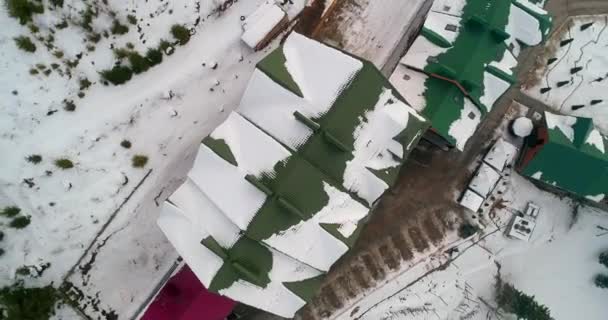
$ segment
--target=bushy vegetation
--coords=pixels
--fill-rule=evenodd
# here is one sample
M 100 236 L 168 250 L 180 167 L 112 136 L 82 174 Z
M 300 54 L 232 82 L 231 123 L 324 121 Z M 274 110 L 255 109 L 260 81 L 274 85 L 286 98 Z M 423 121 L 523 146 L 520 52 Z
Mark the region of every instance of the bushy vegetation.
M 605 251 L 599 255 L 599 263 L 603 265 L 608 268 L 608 251 Z
M 459 226 L 458 233 L 459 237 L 464 239 L 468 238 L 473 235 L 478 231 L 478 228 L 477 227 L 473 225 L 468 223 L 465 223 Z
M 120 21 L 116 20 L 114 20 L 112 25 L 110 29 L 111 33 L 115 35 L 121 35 L 126 34 L 129 30 L 128 26 L 121 24 Z
M 161 63 L 163 59 L 163 57 L 162 53 L 160 49 L 156 49 L 150 48 L 146 53 L 146 58 L 149 62 L 151 67 Z
M 72 112 L 76 110 L 76 106 L 74 102 L 71 100 L 64 100 L 63 103 L 64 103 L 64 107 L 63 107 L 65 111 Z
M 595 277 L 594 281 L 595 285 L 600 288 L 604 289 L 608 289 L 608 275 L 600 274 L 599 274 Z
M 58 167 L 62 169 L 70 169 L 74 167 L 74 165 L 72 161 L 68 159 L 64 158 L 59 159 L 55 160 L 54 164 Z
M 8 206 L 10 207 L 5 207 L 1 212 L 0 210 L 0 215 L 10 218 L 17 216 L 21 211 L 21 209 L 15 206 Z
M 18 48 L 27 52 L 34 52 L 36 51 L 36 47 L 35 45 L 29 37 L 25 36 L 20 36 L 15 38 L 14 39 L 14 40 Z
M 32 16 L 35 14 L 39 14 L 44 12 L 44 7 L 40 1 L 28 0 L 5 0 L 6 7 L 10 15 L 11 16 L 19 20 L 20 24 L 24 25 L 32 20 Z
M 132 145 L 130 141 L 125 139 L 126 140 L 122 140 L 120 144 L 123 148 L 127 149 L 131 148 Z
M 35 288 L 25 288 L 22 283 L 18 283 L 11 286 L 0 289 L 0 319 L 13 320 L 21 319 L 34 320 L 49 320 L 55 311 L 55 306 L 59 299 L 58 290 L 49 285 L 45 287 Z
M 25 216 L 18 216 L 20 217 L 15 217 L 9 224 L 9 226 L 13 228 L 20 229 L 24 228 L 29 225 L 31 221 L 29 217 Z
M 124 66 L 116 66 L 111 69 L 102 71 L 101 76 L 106 80 L 115 85 L 119 85 L 125 83 L 131 79 L 133 74 L 131 68 Z
M 148 157 L 144 155 L 134 155 L 132 159 L 132 166 L 136 168 L 142 168 L 146 165 L 148 161 Z
M 31 163 L 36 164 L 40 163 L 42 160 L 42 156 L 37 154 L 33 154 L 26 157 L 26 160 Z
M 139 53 L 135 51 L 131 51 L 128 55 L 128 60 L 131 66 L 132 71 L 136 74 L 138 74 L 146 71 L 150 68 L 150 64 L 149 60 L 140 55 Z
M 190 39 L 190 34 L 189 30 L 185 27 L 181 25 L 176 24 L 171 27 L 171 33 L 176 40 L 177 40 L 180 45 L 185 45 Z
M 168 55 L 169 55 L 173 54 L 174 50 L 174 48 L 172 44 L 169 41 L 165 40 L 161 40 L 159 45 L 159 49 L 163 51 L 162 52 Z
M 133 15 L 127 15 L 127 20 L 130 24 L 135 25 L 137 22 L 137 18 Z
M 552 320 L 548 307 L 537 302 L 534 297 L 526 294 L 518 290 L 512 285 L 504 282 L 498 278 L 496 286 L 496 300 L 499 307 L 509 313 L 516 315 L 518 319 L 550 320 Z
M 65 0 L 50 0 L 49 2 L 55 7 L 63 7 L 64 1 Z
M 97 16 L 97 14 L 93 9 L 91 6 L 88 6 L 86 10 L 82 13 L 80 25 L 83 28 L 88 31 L 93 31 L 92 24 L 93 18 Z
M 88 89 L 91 85 L 92 83 L 86 77 L 84 78 L 80 78 L 79 81 L 79 88 L 80 90 L 84 90 Z

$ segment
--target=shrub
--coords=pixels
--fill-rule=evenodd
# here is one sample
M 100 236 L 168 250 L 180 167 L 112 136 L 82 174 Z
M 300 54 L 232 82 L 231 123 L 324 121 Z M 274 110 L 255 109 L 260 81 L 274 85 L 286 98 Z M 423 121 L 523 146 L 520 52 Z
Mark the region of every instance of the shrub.
M 20 24 L 24 25 L 28 22 L 32 20 L 32 16 L 35 14 L 39 14 L 44 12 L 44 8 L 42 4 L 38 2 L 27 0 L 6 0 L 6 6 L 8 10 L 9 15 L 19 20 Z
M 60 159 L 55 160 L 54 164 L 58 167 L 62 169 L 70 169 L 74 167 L 74 165 L 72 161 L 68 159 L 64 158 Z
M 497 286 L 497 300 L 498 306 L 507 312 L 514 314 L 520 319 L 551 320 L 550 311 L 546 306 L 538 303 L 533 296 L 530 296 L 518 290 L 510 284 L 501 282 Z
M 176 40 L 177 40 L 180 45 L 185 45 L 190 39 L 190 34 L 189 30 L 185 27 L 181 25 L 176 24 L 171 27 L 171 33 Z
M 65 111 L 71 112 L 75 111 L 76 107 L 75 103 L 71 100 L 64 100 L 63 103 L 64 103 L 64 107 L 63 107 Z
M 150 64 L 148 60 L 142 56 L 137 52 L 134 51 L 129 53 L 128 58 L 132 71 L 137 74 L 147 71 L 150 67 Z
M 27 161 L 31 163 L 36 164 L 40 163 L 42 160 L 42 159 L 41 155 L 35 154 L 31 155 L 29 155 L 26 159 Z
M 82 20 L 80 24 L 85 30 L 91 31 L 93 30 L 92 25 L 93 18 L 97 15 L 96 14 L 93 10 L 93 8 L 89 6 L 82 14 Z
M 35 33 L 39 32 L 39 27 L 35 25 L 32 23 L 28 25 L 28 27 L 31 32 L 31 33 Z
M 130 50 L 123 48 L 115 48 L 113 51 L 114 54 L 116 58 L 120 60 L 128 57 L 131 52 Z
M 116 66 L 109 70 L 105 70 L 101 72 L 101 76 L 106 80 L 110 82 L 115 85 L 119 85 L 124 83 L 131 79 L 133 71 L 129 67 L 123 66 Z
M 0 240 L 1 242 L 4 238 L 4 234 L 1 230 L 0 232 Z
M 24 288 L 22 283 L 18 283 L 11 286 L 0 289 L 0 301 L 4 310 L 5 319 L 17 319 L 40 320 L 50 319 L 55 311 L 55 306 L 59 299 L 58 291 L 50 285 L 44 287 L 34 288 Z
M 33 68 L 29 70 L 30 75 L 35 75 L 39 74 L 39 71 L 37 69 Z
M 161 63 L 163 59 L 163 57 L 162 53 L 159 49 L 155 49 L 151 48 L 147 50 L 146 54 L 146 58 L 149 62 L 150 66 L 153 66 Z
M 133 167 L 138 168 L 142 168 L 146 165 L 148 161 L 148 157 L 144 155 L 134 155 L 132 159 L 132 163 Z
M 20 229 L 24 228 L 30 224 L 30 218 L 25 216 L 20 216 L 15 218 L 10 222 L 9 226 L 13 228 Z
M 88 40 L 94 43 L 98 43 L 101 39 L 101 34 L 93 32 L 94 33 L 90 33 L 87 37 Z
M 137 22 L 137 18 L 133 15 L 127 15 L 127 20 L 130 24 L 135 25 Z
M 16 42 L 17 47 L 27 52 L 34 52 L 36 51 L 36 47 L 29 37 L 25 36 L 22 36 L 14 38 L 15 44 Z
M 4 255 L 5 252 L 4 249 L 0 248 L 0 257 Z
M 55 63 L 51 63 L 51 68 L 55 70 L 59 68 L 60 66 L 59 64 Z
M 84 77 L 79 79 L 79 89 L 82 90 L 88 89 L 91 85 L 92 83 L 87 79 L 89 78 Z
M 169 55 L 173 54 L 174 50 L 174 48 L 172 44 L 166 40 L 161 40 L 159 44 L 159 49 L 166 54 Z
M 478 228 L 475 226 L 468 223 L 465 223 L 459 226 L 458 233 L 459 237 L 464 239 L 468 238 L 474 234 L 478 231 Z
M 56 50 L 58 51 L 53 52 L 53 54 L 56 58 L 60 59 L 63 58 L 64 54 L 64 52 L 60 50 Z
M 50 2 L 53 6 L 58 7 L 63 7 L 64 0 L 50 0 Z
M 131 148 L 132 145 L 130 141 L 125 139 L 126 140 L 121 141 L 120 145 L 124 148 L 128 149 Z
M 63 19 L 65 20 L 61 20 L 63 21 L 55 25 L 56 28 L 62 30 L 60 29 L 64 29 L 68 27 L 68 23 L 66 19 Z
M 595 277 L 594 281 L 595 285 L 600 288 L 604 289 L 608 289 L 608 277 L 607 275 L 599 274 Z
M 118 20 L 114 20 L 112 25 L 110 29 L 111 33 L 117 35 L 121 35 L 126 34 L 129 30 L 128 26 L 124 25 L 121 24 Z
M 606 252 L 601 253 L 598 260 L 600 261 L 598 262 L 608 268 L 608 251 L 604 251 Z
M 21 211 L 21 209 L 15 206 L 8 206 L 10 207 L 5 207 L 1 212 L 0 210 L 0 215 L 10 218 L 17 216 Z

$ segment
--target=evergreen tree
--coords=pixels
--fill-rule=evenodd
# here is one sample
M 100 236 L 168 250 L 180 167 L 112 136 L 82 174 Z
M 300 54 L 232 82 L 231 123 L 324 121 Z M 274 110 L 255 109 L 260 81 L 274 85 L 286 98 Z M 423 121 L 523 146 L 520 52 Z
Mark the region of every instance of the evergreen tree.
M 604 251 L 606 252 L 601 253 L 599 257 L 599 263 L 603 265 L 608 268 L 608 251 Z

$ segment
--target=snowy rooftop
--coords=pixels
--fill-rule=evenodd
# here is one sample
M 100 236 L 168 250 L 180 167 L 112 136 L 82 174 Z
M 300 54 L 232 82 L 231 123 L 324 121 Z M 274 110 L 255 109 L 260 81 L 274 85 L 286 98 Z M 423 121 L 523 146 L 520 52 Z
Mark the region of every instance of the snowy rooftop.
M 159 224 L 207 288 L 233 299 L 285 317 L 290 317 L 311 298 L 320 282 L 321 277 L 354 243 L 373 204 L 396 180 L 399 169 L 428 126 L 427 121 L 406 103 L 371 64 L 294 33 L 287 40 L 284 45 L 259 63 L 244 94 L 239 108 L 234 112 L 202 142 L 187 181 L 171 196 Z M 203 254 L 218 263 L 203 264 Z M 177 224 L 188 225 L 183 232 L 178 232 Z
M 399 75 L 390 79 L 406 98 L 413 95 L 424 99 L 422 113 L 431 120 L 433 128 L 451 144 L 462 150 L 478 125 L 500 97 L 505 93 L 514 82 L 513 69 L 517 64 L 516 58 L 520 49 L 520 45 L 533 46 L 542 42 L 550 27 L 550 21 L 545 12 L 539 9 L 530 10 L 524 0 L 501 2 L 468 2 L 464 0 L 441 0 L 434 3 L 420 34 L 400 63 L 395 73 Z M 414 72 L 425 73 L 428 77 L 409 77 L 410 81 L 403 81 L 402 76 L 408 73 L 402 69 L 410 69 Z M 413 89 L 413 93 L 407 92 Z
M 273 1 L 269 0 L 263 4 L 243 21 L 243 34 L 241 38 L 246 44 L 252 48 L 256 48 L 288 15 Z

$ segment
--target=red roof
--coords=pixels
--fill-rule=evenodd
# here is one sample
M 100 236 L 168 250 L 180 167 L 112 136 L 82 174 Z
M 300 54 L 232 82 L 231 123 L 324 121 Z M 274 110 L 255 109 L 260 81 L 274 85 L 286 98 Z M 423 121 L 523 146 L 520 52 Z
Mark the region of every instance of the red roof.
M 223 320 L 230 314 L 236 303 L 228 298 L 208 292 L 193 273 L 188 266 L 184 266 L 180 271 L 167 282 L 145 312 L 141 320 L 219 320 Z

